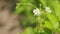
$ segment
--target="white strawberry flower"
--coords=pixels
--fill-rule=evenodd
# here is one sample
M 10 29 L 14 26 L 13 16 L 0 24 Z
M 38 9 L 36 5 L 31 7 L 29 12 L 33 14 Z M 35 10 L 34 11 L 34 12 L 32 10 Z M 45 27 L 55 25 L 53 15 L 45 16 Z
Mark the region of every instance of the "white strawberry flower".
M 33 10 L 34 15 L 39 16 L 41 13 L 39 9 L 37 8 Z
M 49 13 L 51 13 L 52 12 L 50 8 L 49 7 L 45 7 L 45 10 Z

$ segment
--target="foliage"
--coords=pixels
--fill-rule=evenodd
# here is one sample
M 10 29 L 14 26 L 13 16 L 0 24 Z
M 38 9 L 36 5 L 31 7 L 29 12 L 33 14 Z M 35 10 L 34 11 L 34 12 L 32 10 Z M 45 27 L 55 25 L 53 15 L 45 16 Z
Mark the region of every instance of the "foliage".
M 23 34 L 60 34 L 60 0 L 19 0 L 19 2 L 18 3 L 16 3 L 17 4 L 15 13 L 18 15 L 23 13 L 23 15 L 25 15 L 25 17 L 23 18 L 23 20 L 22 20 L 22 24 L 27 29 L 25 31 Z M 34 9 L 36 9 L 36 8 L 40 10 L 40 12 L 42 14 L 38 15 L 38 13 L 36 13 L 37 15 L 34 15 L 33 11 L 34 11 Z M 51 11 L 50 13 L 49 11 Z M 37 10 L 37 11 L 39 11 Z M 49 7 L 49 8 L 48 7 Z M 37 15 L 38 15 L 38 16 Z

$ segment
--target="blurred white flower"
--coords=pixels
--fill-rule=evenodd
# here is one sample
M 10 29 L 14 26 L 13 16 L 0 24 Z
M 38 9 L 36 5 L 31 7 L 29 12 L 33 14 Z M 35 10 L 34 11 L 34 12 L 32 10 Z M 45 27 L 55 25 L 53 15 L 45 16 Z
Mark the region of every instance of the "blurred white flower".
M 34 15 L 39 16 L 41 13 L 39 9 L 37 8 L 33 10 Z
M 45 7 L 45 10 L 49 13 L 51 13 L 52 12 L 50 8 L 49 7 Z

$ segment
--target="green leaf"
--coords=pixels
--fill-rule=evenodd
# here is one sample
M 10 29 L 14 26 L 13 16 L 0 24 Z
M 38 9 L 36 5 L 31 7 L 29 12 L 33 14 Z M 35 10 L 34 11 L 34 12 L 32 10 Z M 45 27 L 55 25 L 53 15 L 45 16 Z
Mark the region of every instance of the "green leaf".
M 20 6 L 16 9 L 15 14 L 17 14 L 18 15 L 24 11 L 24 6 Z
M 49 30 L 51 29 L 44 27 L 46 28 L 43 28 L 46 33 L 48 34 L 52 34 L 52 30 Z
M 34 28 L 29 27 L 28 26 L 23 34 L 34 34 L 33 29 Z
M 57 17 L 55 15 L 51 14 L 47 14 L 47 16 L 46 17 L 53 23 L 57 22 Z
M 47 17 L 52 24 L 55 30 L 56 29 L 59 27 L 59 24 L 56 16 L 52 14 L 47 14 Z
M 46 27 L 52 30 L 53 30 L 53 26 L 51 22 L 47 21 L 45 21 L 44 27 Z
M 42 6 L 47 6 L 46 2 L 47 4 L 47 0 L 39 0 L 39 2 L 40 2 L 44 5 Z
M 59 20 L 60 22 L 60 5 L 59 5 L 55 7 L 54 6 L 55 13 Z

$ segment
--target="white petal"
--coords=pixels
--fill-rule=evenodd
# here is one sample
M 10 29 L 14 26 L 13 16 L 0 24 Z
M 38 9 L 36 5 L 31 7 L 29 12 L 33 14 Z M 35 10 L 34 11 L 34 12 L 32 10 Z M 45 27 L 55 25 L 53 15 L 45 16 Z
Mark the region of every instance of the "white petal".
M 33 10 L 34 15 L 40 15 L 40 10 L 37 8 Z
M 46 11 L 49 11 L 51 9 L 49 7 L 45 7 Z
M 49 7 L 45 7 L 45 10 L 49 13 L 51 13 L 51 11 Z

